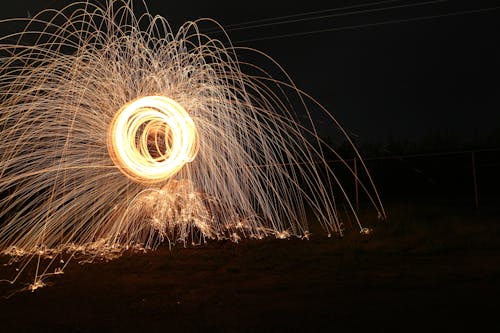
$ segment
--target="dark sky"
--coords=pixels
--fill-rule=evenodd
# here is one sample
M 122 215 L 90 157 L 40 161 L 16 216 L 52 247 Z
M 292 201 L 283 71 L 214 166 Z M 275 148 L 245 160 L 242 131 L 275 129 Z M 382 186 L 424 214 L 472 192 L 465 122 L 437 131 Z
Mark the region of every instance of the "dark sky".
M 378 1 L 374 0 L 328 1 L 304 1 L 284 7 L 283 2 L 263 1 L 167 1 L 149 0 L 148 4 L 150 13 L 164 15 L 175 27 L 185 21 L 205 17 L 214 18 L 227 27 L 231 39 L 238 45 L 254 47 L 267 53 L 283 65 L 298 86 L 316 98 L 336 116 L 350 132 L 356 133 L 362 141 L 383 140 L 389 138 L 415 140 L 434 135 L 454 136 L 465 139 L 488 135 L 500 127 L 500 9 L 458 15 L 452 14 L 499 6 L 499 1 Z M 231 24 L 365 4 L 378 3 L 374 5 L 320 13 L 326 18 L 237 30 L 231 30 Z M 28 11 L 32 14 L 45 7 L 59 8 L 72 1 L 58 0 L 18 0 L 2 5 L 1 18 L 25 16 Z M 313 31 L 333 28 L 334 31 L 263 40 L 262 38 Z M 441 16 L 435 18 L 412 20 L 419 17 Z M 302 19 L 306 17 L 295 16 L 289 19 Z

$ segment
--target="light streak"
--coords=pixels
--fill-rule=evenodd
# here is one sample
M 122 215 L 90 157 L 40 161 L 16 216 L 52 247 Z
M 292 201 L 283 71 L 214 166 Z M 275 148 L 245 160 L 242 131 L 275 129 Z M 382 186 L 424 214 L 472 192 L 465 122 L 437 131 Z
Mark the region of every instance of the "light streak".
M 108 150 L 113 161 L 125 175 L 137 182 L 155 183 L 164 181 L 176 174 L 187 162 L 191 162 L 197 153 L 198 145 L 198 137 L 194 123 L 184 108 L 171 99 L 163 96 L 146 96 L 126 104 L 117 113 L 110 126 L 108 142 Z
M 330 124 L 330 128 L 352 145 L 352 152 L 360 162 L 356 175 L 345 159 L 340 165 L 357 179 L 360 189 L 374 208 L 375 216 L 385 216 L 378 194 L 364 163 L 345 131 L 331 114 L 294 84 L 278 64 L 257 50 L 233 46 L 229 39 L 213 39 L 201 32 L 201 27 L 210 24 L 223 29 L 210 19 L 188 22 L 173 32 L 164 18 L 146 13 L 137 17 L 129 1 L 109 0 L 103 4 L 88 2 L 73 3 L 59 11 L 46 11 L 35 15 L 21 32 L 0 38 L 0 221 L 0 251 L 20 264 L 10 282 L 18 281 L 29 263 L 36 262 L 36 270 L 29 286 L 30 291 L 39 288 L 46 277 L 62 272 L 73 257 L 82 255 L 81 263 L 100 258 L 112 259 L 127 250 L 153 249 L 163 242 L 200 245 L 209 240 L 231 240 L 298 237 L 310 238 L 309 223 L 317 223 L 329 235 L 343 232 L 344 219 L 364 231 L 349 194 L 325 156 L 340 158 L 339 154 L 319 136 L 314 118 L 319 115 Z M 252 62 L 238 60 L 242 56 Z M 269 73 L 278 73 L 279 80 Z M 10 19 L 0 24 L 12 24 Z

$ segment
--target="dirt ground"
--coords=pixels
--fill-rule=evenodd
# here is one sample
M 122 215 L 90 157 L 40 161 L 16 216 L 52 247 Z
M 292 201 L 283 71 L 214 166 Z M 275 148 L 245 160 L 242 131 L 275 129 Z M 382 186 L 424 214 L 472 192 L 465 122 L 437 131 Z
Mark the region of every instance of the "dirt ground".
M 497 207 L 483 210 L 461 209 L 442 209 L 438 206 L 424 210 L 417 207 L 400 205 L 389 211 L 390 220 L 376 227 L 374 233 L 367 238 L 353 233 L 341 239 L 330 239 L 323 235 L 314 233 L 309 241 L 296 239 L 282 240 L 244 241 L 239 244 L 216 242 L 193 248 L 177 246 L 170 250 L 166 247 L 149 253 L 127 254 L 113 261 L 79 264 L 75 261 L 67 267 L 64 274 L 50 279 L 52 285 L 30 292 L 19 293 L 7 299 L 0 299 L 0 332 L 278 332 L 359 331 L 368 329 L 375 332 L 391 331 L 404 332 L 479 332 L 487 329 L 491 332 L 499 331 L 498 304 L 500 293 L 500 215 Z M 5 274 L 10 267 L 0 267 Z

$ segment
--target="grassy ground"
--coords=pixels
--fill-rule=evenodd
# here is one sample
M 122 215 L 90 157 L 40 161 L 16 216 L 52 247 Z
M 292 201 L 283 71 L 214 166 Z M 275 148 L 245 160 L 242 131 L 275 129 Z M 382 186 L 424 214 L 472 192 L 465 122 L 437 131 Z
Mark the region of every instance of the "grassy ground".
M 500 322 L 497 318 L 500 289 L 500 208 L 493 205 L 476 210 L 438 202 L 388 205 L 389 221 L 375 226 L 375 232 L 366 238 L 352 232 L 341 239 L 330 239 L 323 235 L 314 233 L 309 241 L 295 239 L 281 240 L 246 241 L 239 244 L 221 242 L 193 248 L 163 248 L 151 253 L 127 255 L 113 261 L 82 265 L 75 263 L 67 268 L 64 275 L 54 278 L 52 286 L 0 300 L 0 332 L 150 332 L 163 331 L 198 332 L 309 332 L 343 330 L 399 331 L 480 331 L 486 327 L 496 332 L 500 327 Z

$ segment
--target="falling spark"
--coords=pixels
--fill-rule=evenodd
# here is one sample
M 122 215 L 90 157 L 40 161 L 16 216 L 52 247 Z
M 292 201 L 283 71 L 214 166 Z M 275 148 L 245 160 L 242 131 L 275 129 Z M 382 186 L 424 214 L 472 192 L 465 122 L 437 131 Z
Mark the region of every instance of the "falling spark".
M 340 200 L 350 212 L 362 233 L 366 233 L 358 218 L 348 194 L 324 156 L 340 157 L 317 133 L 311 109 L 319 110 L 335 130 L 353 144 L 333 116 L 310 97 L 296 87 L 277 63 L 259 51 L 233 46 L 228 37 L 214 39 L 201 32 L 202 26 L 210 24 L 224 31 L 216 22 L 206 19 L 185 23 L 175 33 L 164 18 L 146 13 L 136 17 L 130 0 L 108 0 L 104 3 L 76 2 L 59 11 L 46 10 L 29 19 L 5 20 L 1 24 L 24 21 L 26 26 L 22 31 L 0 38 L 0 250 L 5 255 L 23 259 L 17 274 L 10 282 L 17 280 L 29 261 L 37 261 L 35 277 L 29 289 L 33 291 L 43 286 L 43 277 L 60 273 L 76 253 L 87 255 L 89 262 L 98 257 L 113 258 L 128 249 L 152 249 L 162 243 L 201 244 L 208 240 L 228 239 L 237 242 L 244 238 L 261 239 L 268 236 L 310 238 L 308 221 L 317 220 L 328 235 L 342 232 L 342 222 L 336 206 Z M 366 166 L 362 162 L 363 177 L 356 173 L 357 180 L 379 216 L 386 216 Z M 249 53 L 269 67 L 238 60 Z M 284 79 L 274 79 L 272 72 L 279 72 Z M 352 145 L 353 153 L 360 159 L 357 149 Z M 353 173 L 347 162 L 342 160 L 345 167 Z

